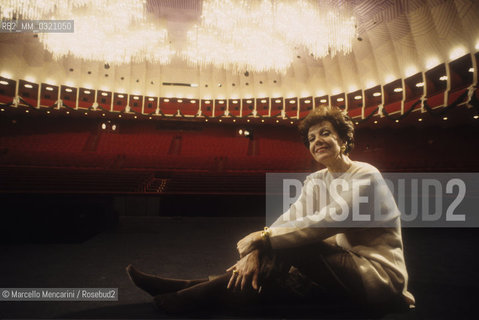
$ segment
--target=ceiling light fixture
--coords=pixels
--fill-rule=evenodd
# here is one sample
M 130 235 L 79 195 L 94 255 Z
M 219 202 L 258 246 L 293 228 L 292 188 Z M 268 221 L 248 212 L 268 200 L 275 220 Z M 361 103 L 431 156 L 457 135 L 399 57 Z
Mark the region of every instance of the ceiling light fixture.
M 171 56 L 175 53 L 170 44 L 168 37 L 168 31 L 158 23 L 147 20 L 147 1 L 127 0 L 110 0 L 106 1 L 84 0 L 76 0 L 64 1 L 60 0 L 44 1 L 24 0 L 26 1 L 3 1 L 0 18 L 11 20 L 15 17 L 21 17 L 25 20 L 55 20 L 58 16 L 65 20 L 74 20 L 74 33 L 38 33 L 39 39 L 45 49 L 52 53 L 54 59 L 59 60 L 70 55 L 88 61 L 100 61 L 106 65 L 141 62 L 149 62 L 165 64 L 170 62 Z
M 148 0 L 57 0 L 45 1 L 25 0 L 21 1 L 5 0 L 2 4 L 0 19 L 9 20 L 19 17 L 26 20 L 53 20 L 58 17 L 67 20 L 74 20 L 75 33 L 38 33 L 38 39 L 45 49 L 50 52 L 55 60 L 60 60 L 71 55 L 82 60 L 100 62 L 106 66 L 146 62 L 164 65 L 169 64 L 174 56 L 183 58 L 189 65 L 202 68 L 213 66 L 246 75 L 252 72 L 273 71 L 284 74 L 299 54 L 298 50 L 316 59 L 351 53 L 353 40 L 357 38 L 357 22 L 353 12 L 353 5 L 347 1 L 335 0 L 322 1 L 302 0 L 298 1 L 280 0 L 247 1 L 241 0 L 203 0 L 199 21 L 186 32 L 186 43 L 182 43 L 176 47 L 170 40 L 168 31 L 164 23 L 157 19 L 148 19 Z M 196 83 L 190 87 L 198 87 Z
M 328 56 L 334 57 L 338 53 L 346 54 L 352 51 L 352 42 L 356 37 L 356 20 L 353 15 L 351 5 L 345 1 L 309 1 L 305 0 L 294 2 L 282 0 L 245 1 L 241 0 L 203 0 L 202 5 L 202 13 L 200 21 L 187 32 L 187 44 L 180 54 L 190 65 L 205 68 L 212 65 L 216 67 L 227 69 L 239 74 L 245 74 L 245 70 L 256 72 L 273 71 L 285 74 L 297 55 L 296 50 L 301 49 L 316 59 Z

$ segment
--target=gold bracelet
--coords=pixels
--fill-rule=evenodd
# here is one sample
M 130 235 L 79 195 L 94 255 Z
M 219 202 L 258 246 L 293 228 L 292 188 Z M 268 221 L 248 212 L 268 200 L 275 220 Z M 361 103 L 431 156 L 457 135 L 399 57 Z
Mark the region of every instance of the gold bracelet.
M 271 249 L 271 245 L 270 238 L 271 232 L 270 228 L 266 227 L 264 227 L 264 229 L 261 233 L 262 244 L 263 246 L 263 250 L 269 250 Z
M 267 227 L 264 227 L 264 229 L 261 233 L 261 238 L 264 240 L 269 240 L 270 234 L 271 234 L 271 230 Z

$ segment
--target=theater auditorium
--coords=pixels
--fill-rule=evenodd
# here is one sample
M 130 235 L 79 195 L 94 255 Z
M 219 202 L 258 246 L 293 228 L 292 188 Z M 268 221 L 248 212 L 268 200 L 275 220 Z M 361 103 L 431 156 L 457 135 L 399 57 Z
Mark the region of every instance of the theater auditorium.
M 149 294 L 136 287 L 124 269 L 131 264 L 143 272 L 176 279 L 198 279 L 221 274 L 240 259 L 236 243 L 249 234 L 267 227 L 268 202 L 273 192 L 266 183 L 271 176 L 288 173 L 302 178 L 325 167 L 314 160 L 297 127 L 310 112 L 320 109 L 341 109 L 354 123 L 354 148 L 348 157 L 375 166 L 382 174 L 398 174 L 404 177 L 468 177 L 464 199 L 477 203 L 479 184 L 479 99 L 478 78 L 479 56 L 479 2 L 475 0 L 300 0 L 296 1 L 276 0 L 74 0 L 26 1 L 0 0 L 0 288 L 45 289 L 105 288 L 118 290 L 116 299 L 66 300 L 39 301 L 25 298 L 21 301 L 0 300 L 0 319 L 62 318 L 67 319 L 148 319 L 177 317 L 157 307 Z M 479 237 L 478 224 L 416 224 L 402 227 L 403 252 L 408 274 L 408 289 L 416 299 L 414 309 L 378 313 L 338 303 L 268 303 L 237 308 L 195 309 L 182 317 L 195 318 L 434 319 L 469 319 L 476 316 L 479 287 L 479 264 L 475 253 Z M 445 186 L 430 198 L 459 192 Z M 472 208 L 467 217 L 479 214 Z

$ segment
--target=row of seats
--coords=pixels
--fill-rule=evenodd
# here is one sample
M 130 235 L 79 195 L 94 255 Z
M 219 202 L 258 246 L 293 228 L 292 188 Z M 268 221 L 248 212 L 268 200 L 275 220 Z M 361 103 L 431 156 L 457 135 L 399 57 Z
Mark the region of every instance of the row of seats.
M 126 154 L 159 155 L 166 155 L 168 152 L 173 134 L 143 134 L 145 133 L 131 134 L 101 133 L 96 148 L 96 152 L 100 154 Z
M 61 152 L 81 152 L 83 149 L 87 141 L 90 134 L 89 132 L 66 132 L 61 134 L 55 133 L 25 134 L 21 135 L 4 135 L 0 136 L 0 147 L 16 150 L 42 151 L 55 153 L 61 150 Z
M 180 154 L 187 156 L 203 155 L 232 156 L 243 156 L 248 154 L 248 139 L 240 137 L 205 135 L 200 135 L 192 133 L 181 134 L 181 150 Z

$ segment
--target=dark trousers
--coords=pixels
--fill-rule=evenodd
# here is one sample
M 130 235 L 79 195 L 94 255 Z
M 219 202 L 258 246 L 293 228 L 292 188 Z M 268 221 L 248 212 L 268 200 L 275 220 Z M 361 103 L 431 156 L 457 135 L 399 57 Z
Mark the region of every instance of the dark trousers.
M 340 247 L 323 242 L 319 242 L 305 246 L 285 249 L 275 249 L 264 253 L 261 259 L 261 277 L 263 297 L 274 300 L 282 299 L 291 300 L 312 300 L 318 303 L 350 303 L 361 303 L 365 296 L 359 269 L 353 259 L 352 253 Z

